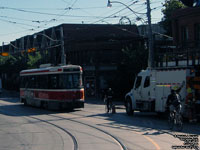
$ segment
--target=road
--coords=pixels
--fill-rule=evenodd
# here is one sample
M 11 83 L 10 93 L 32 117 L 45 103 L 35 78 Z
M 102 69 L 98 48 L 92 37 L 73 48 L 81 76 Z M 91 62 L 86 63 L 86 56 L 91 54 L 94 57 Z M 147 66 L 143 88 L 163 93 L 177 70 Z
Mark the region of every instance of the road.
M 167 121 L 163 117 L 159 117 L 153 113 L 147 113 L 135 112 L 134 116 L 127 116 L 122 105 L 117 105 L 116 114 L 106 114 L 104 110 L 104 105 L 98 101 L 86 100 L 85 109 L 78 109 L 71 112 L 57 111 L 53 111 L 20 105 L 18 98 L 13 98 L 5 97 L 0 99 L 0 150 L 168 150 L 173 149 L 172 146 L 180 145 L 184 145 L 182 141 L 174 135 L 191 135 L 195 134 L 200 135 L 200 124 L 190 124 L 186 122 L 184 124 L 184 128 L 182 132 L 172 131 L 168 130 Z

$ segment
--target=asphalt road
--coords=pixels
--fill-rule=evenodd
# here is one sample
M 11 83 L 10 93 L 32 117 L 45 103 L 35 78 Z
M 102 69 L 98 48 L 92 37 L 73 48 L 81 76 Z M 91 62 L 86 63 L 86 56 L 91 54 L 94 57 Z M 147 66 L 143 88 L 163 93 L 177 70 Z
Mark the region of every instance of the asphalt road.
M 162 117 L 158 117 L 155 113 L 147 113 L 135 112 L 134 116 L 127 116 L 124 109 L 123 105 L 117 104 L 116 114 L 106 114 L 104 110 L 104 106 L 102 102 L 93 100 L 86 100 L 85 108 L 81 109 L 77 109 L 71 112 L 61 111 L 53 111 L 31 107 L 26 107 L 19 103 L 19 98 L 14 98 L 5 97 L 0 99 L 0 150 L 160 150 L 168 150 L 173 149 L 172 146 L 184 146 L 183 137 L 193 137 L 190 135 L 200 135 L 200 124 L 190 124 L 184 121 L 184 128 L 182 132 L 172 131 L 168 129 L 167 120 Z M 183 136 L 182 139 L 178 138 L 177 134 Z

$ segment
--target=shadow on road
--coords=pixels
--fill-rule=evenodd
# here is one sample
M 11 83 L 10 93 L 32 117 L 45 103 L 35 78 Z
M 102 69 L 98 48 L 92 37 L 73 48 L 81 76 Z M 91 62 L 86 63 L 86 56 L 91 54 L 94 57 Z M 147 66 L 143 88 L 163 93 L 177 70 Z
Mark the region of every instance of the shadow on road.
M 175 131 L 170 131 L 167 123 L 167 119 L 163 117 L 160 117 L 154 113 L 135 112 L 133 116 L 127 116 L 125 112 L 122 111 L 118 112 L 115 114 L 98 113 L 89 115 L 79 114 L 81 113 L 76 113 L 77 117 L 71 118 L 69 119 L 90 118 L 88 117 L 99 118 L 104 119 L 109 121 L 109 123 L 96 124 L 99 126 L 106 127 L 115 128 L 123 130 L 140 132 L 145 135 L 153 135 L 168 134 L 173 135 Z M 5 98 L 0 98 L 0 101 L 10 102 L 13 104 L 4 104 L 4 102 L 0 103 L 0 114 L 2 114 L 10 116 L 29 116 L 46 115 L 50 115 L 67 112 L 78 112 L 83 109 L 79 109 L 72 111 L 52 111 L 29 106 L 25 106 L 19 103 L 19 99 L 15 98 L 3 97 Z M 195 134 L 200 135 L 200 125 L 199 123 L 195 124 L 191 124 L 187 122 L 184 122 L 184 126 L 182 131 L 179 133 L 190 134 Z M 70 118 L 58 117 L 58 120 L 64 119 L 68 119 Z M 97 104 L 96 101 L 95 104 Z
M 150 113 L 136 112 L 135 111 L 134 116 L 127 116 L 125 113 L 122 112 L 115 114 L 105 114 L 107 113 L 92 115 L 86 117 L 106 117 L 107 120 L 111 121 L 111 123 L 98 124 L 99 126 L 103 126 L 120 129 L 123 130 L 132 131 L 141 132 L 145 135 L 154 135 L 167 134 L 174 135 L 174 133 L 178 133 L 179 132 L 175 129 L 173 130 L 169 130 L 169 125 L 168 127 L 167 119 L 164 117 L 157 117 L 159 116 L 155 113 Z M 193 124 L 187 123 L 189 122 L 184 122 L 183 130 L 179 133 L 190 134 L 195 134 L 200 135 L 200 125 L 199 123 Z

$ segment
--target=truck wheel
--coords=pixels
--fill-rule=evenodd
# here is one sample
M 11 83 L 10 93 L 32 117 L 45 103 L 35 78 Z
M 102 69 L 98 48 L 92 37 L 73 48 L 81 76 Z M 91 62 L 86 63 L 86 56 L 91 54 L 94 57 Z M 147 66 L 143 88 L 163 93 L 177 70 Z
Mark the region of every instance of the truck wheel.
M 132 103 L 130 99 L 128 99 L 126 103 L 126 113 L 130 116 L 132 116 L 134 111 L 132 108 Z

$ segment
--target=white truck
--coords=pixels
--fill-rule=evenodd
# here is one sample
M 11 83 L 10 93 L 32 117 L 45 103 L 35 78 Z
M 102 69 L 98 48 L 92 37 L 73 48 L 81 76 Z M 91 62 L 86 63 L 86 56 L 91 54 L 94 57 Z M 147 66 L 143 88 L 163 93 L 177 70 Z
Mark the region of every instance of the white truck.
M 197 105 L 196 106 L 199 111 L 200 109 L 200 80 L 199 69 L 195 69 L 194 67 L 179 67 L 175 68 L 170 67 L 172 68 L 164 68 L 150 69 L 142 70 L 137 76 L 134 83 L 133 87 L 130 92 L 128 92 L 125 96 L 125 101 L 126 113 L 129 115 L 133 115 L 134 110 L 138 111 L 155 112 L 159 113 L 163 113 L 167 110 L 165 108 L 168 95 L 170 94 L 170 87 L 177 86 L 181 86 L 182 83 L 185 83 L 183 87 L 180 92 L 180 94 L 182 102 L 183 109 L 182 109 L 184 117 L 188 117 L 188 107 L 187 92 L 186 90 L 188 86 L 188 81 L 192 82 L 194 84 L 195 92 L 195 96 Z

